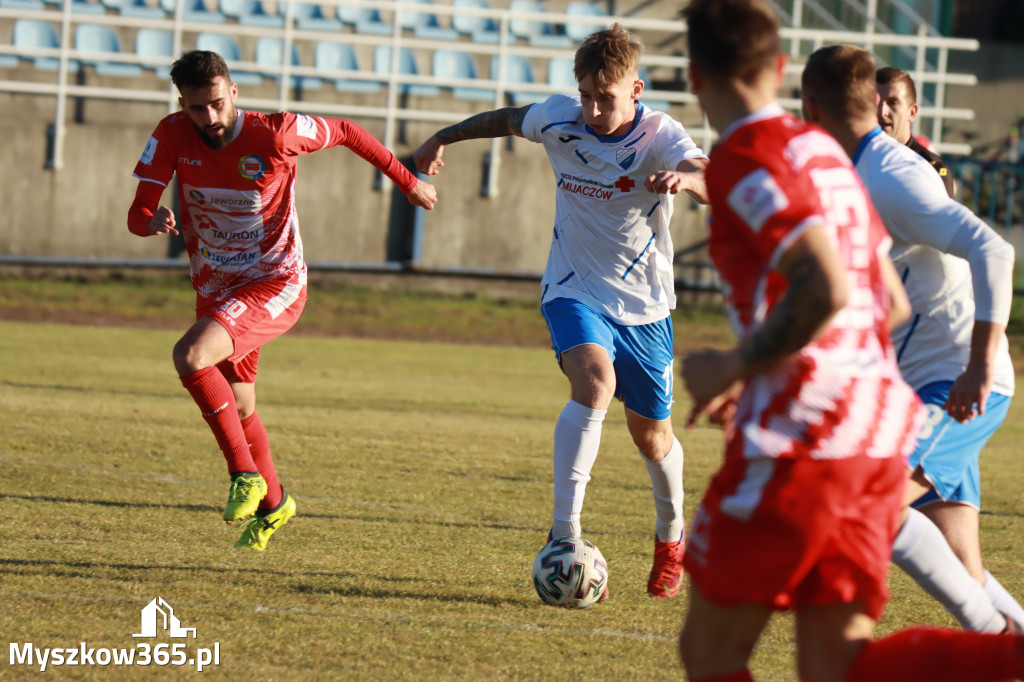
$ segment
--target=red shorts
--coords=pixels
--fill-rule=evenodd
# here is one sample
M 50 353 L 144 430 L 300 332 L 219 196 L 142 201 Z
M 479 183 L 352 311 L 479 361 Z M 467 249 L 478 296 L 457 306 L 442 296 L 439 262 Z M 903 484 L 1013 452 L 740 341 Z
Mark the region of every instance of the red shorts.
M 256 380 L 260 349 L 262 345 L 281 335 L 293 326 L 300 316 L 307 298 L 307 287 L 303 284 L 289 283 L 285 281 L 264 281 L 245 285 L 233 291 L 228 299 L 221 301 L 208 301 L 200 300 L 197 304 L 196 318 L 209 317 L 220 323 L 228 332 L 234 342 L 234 352 L 230 357 L 217 365 L 228 380 L 252 383 Z
M 783 459 L 730 457 L 714 476 L 689 529 L 684 564 L 694 586 L 709 601 L 724 606 L 754 603 L 781 610 L 863 601 L 868 615 L 877 621 L 889 596 L 886 582 L 893 541 L 898 530 L 907 472 L 903 457 L 879 459 L 859 456 L 845 459 Z

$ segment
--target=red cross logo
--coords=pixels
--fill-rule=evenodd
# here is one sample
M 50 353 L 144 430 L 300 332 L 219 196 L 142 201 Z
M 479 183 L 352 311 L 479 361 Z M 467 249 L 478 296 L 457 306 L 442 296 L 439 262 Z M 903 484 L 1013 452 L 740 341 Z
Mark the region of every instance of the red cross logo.
M 628 176 L 621 176 L 615 184 L 614 182 L 614 186 L 618 188 L 623 192 L 628 192 L 635 186 L 635 182 L 631 180 Z

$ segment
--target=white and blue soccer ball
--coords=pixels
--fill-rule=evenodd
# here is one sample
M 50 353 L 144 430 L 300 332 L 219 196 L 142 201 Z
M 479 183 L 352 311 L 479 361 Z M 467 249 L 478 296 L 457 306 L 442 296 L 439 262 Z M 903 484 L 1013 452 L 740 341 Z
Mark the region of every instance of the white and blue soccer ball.
M 585 608 L 597 602 L 606 590 L 609 574 L 607 564 L 601 552 L 592 542 L 580 537 L 565 536 L 553 539 L 539 551 L 533 565 L 533 583 L 538 594 L 546 604 L 568 608 Z

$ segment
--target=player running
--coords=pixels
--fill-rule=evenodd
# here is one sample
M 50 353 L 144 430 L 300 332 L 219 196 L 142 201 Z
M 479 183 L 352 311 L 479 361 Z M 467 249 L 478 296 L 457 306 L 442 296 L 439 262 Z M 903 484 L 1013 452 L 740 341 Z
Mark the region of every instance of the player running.
M 911 131 L 911 125 L 918 115 L 918 108 L 915 83 L 907 72 L 893 67 L 883 67 L 876 71 L 875 79 L 879 96 L 878 109 L 878 122 L 883 132 L 903 143 L 931 164 L 942 179 L 945 188 L 949 197 L 955 197 L 955 179 L 940 156 L 920 143 Z
M 176 173 L 182 218 L 180 223 L 190 260 L 190 276 L 197 295 L 196 322 L 174 346 L 173 364 L 214 434 L 226 460 L 232 483 L 223 517 L 228 522 L 250 517 L 234 547 L 264 550 L 271 535 L 295 514 L 295 501 L 278 482 L 266 431 L 256 411 L 255 383 L 261 346 L 294 326 L 306 302 L 306 271 L 294 199 L 297 156 L 344 144 L 386 174 L 415 205 L 430 209 L 437 202 L 434 187 L 410 174 L 390 151 L 352 121 L 282 113 L 266 114 L 236 109 L 237 89 L 222 58 L 214 52 L 189 51 L 174 63 L 170 75 L 179 92 L 182 111 L 163 118 L 150 138 L 133 173 L 140 183 L 128 215 L 128 229 L 137 235 L 179 234 L 178 221 L 170 208 L 158 205 L 164 188 Z
M 580 87 L 577 95 L 554 95 L 541 104 L 485 112 L 435 133 L 414 153 L 418 169 L 429 175 L 438 174 L 445 146 L 468 139 L 516 135 L 543 144 L 555 175 L 556 213 L 551 249 L 542 282 L 542 308 L 558 363 L 571 384 L 571 398 L 557 420 L 554 436 L 554 509 L 551 537 L 580 536 L 584 494 L 599 448 L 603 420 L 614 396 L 623 400 L 630 433 L 646 464 L 651 478 L 657 516 L 654 559 L 647 590 L 654 597 L 674 597 L 679 591 L 684 547 L 683 488 L 683 450 L 671 427 L 673 340 L 670 312 L 675 304 L 672 242 L 669 229 L 674 193 L 685 191 L 702 200 L 705 157 L 680 124 L 665 114 L 649 110 L 640 102 L 645 83 L 637 77 L 642 45 L 623 28 L 617 25 L 589 36 L 576 51 L 574 71 Z
M 934 522 L 968 571 L 988 595 L 979 595 L 969 579 L 958 579 L 950 572 L 959 570 L 920 513 L 911 510 L 894 545 L 893 560 L 950 609 L 965 627 L 982 631 L 1001 631 L 1007 624 L 996 608 L 1024 629 L 1024 611 L 983 566 L 979 536 L 980 481 L 979 452 L 1005 419 L 1016 382 L 1005 335 L 1012 297 L 1013 248 L 967 208 L 952 199 L 928 163 L 896 139 L 883 134 L 874 117 L 874 61 L 869 53 L 851 45 L 824 47 L 810 57 L 803 78 L 806 116 L 828 130 L 851 156 L 894 242 L 892 256 L 908 293 L 914 315 L 892 332 L 901 372 L 928 407 L 928 419 L 909 463 L 912 469 L 905 500 Z
M 787 60 L 779 51 L 778 21 L 767 0 L 693 0 L 687 8 L 691 87 L 720 137 L 705 173 L 712 214 L 708 250 L 724 281 L 728 308 L 740 341 L 731 351 L 702 351 L 684 359 L 683 378 L 696 403 L 693 419 L 704 413 L 726 428 L 725 457 L 691 523 L 685 562 L 693 590 L 679 647 L 690 681 L 736 682 L 753 680 L 746 663 L 773 610 L 795 609 L 799 675 L 802 680 L 856 682 L 990 680 L 1024 673 L 1024 639 L 917 627 L 871 643 L 874 626 L 885 604 L 889 549 L 897 528 L 906 478 L 904 457 L 912 451 L 925 410 L 911 388 L 901 379 L 890 334 L 890 322 L 906 316 L 909 306 L 887 253 L 890 241 L 843 149 L 826 133 L 785 113 L 775 101 Z

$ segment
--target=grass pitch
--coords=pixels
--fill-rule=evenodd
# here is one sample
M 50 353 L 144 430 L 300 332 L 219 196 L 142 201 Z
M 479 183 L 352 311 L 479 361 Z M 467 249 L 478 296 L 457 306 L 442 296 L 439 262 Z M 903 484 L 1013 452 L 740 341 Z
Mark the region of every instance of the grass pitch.
M 298 513 L 261 554 L 232 550 L 239 529 L 219 519 L 228 488 L 225 464 L 208 429 L 172 371 L 170 350 L 181 331 L 0 322 L 0 599 L 0 629 L 6 642 L 54 648 L 122 648 L 186 641 L 188 653 L 218 644 L 221 663 L 203 671 L 211 677 L 268 680 L 600 679 L 681 679 L 674 643 L 686 601 L 654 601 L 644 594 L 653 542 L 653 507 L 646 470 L 630 441 L 620 407 L 610 410 L 585 509 L 584 530 L 609 559 L 612 599 L 581 612 L 547 608 L 533 592 L 529 570 L 550 523 L 550 441 L 555 418 L 567 398 L 567 385 L 544 347 L 503 347 L 286 335 L 263 349 L 258 409 L 268 429 L 281 480 L 298 502 Z M 1020 444 L 1024 439 L 1024 409 L 1016 404 L 983 458 L 986 515 L 981 518 L 988 566 L 1012 593 L 1024 596 L 1024 524 Z M 721 432 L 705 428 L 687 432 L 676 429 L 685 447 L 688 518 L 720 456 Z M 946 614 L 897 570 L 892 579 L 894 595 L 880 632 L 919 622 L 952 624 Z M 762 641 L 752 666 L 758 680 L 794 680 L 789 618 L 777 617 Z M 195 640 L 139 640 L 141 609 L 158 595 L 169 603 L 183 626 L 197 628 Z M 184 677 L 188 667 L 150 666 L 49 667 L 56 678 Z M 722 324 L 704 323 L 702 328 L 677 325 L 678 338 L 716 338 Z M 0 679 L 34 678 L 33 668 L 3 660 Z M 679 395 L 677 422 L 686 414 L 687 402 Z

